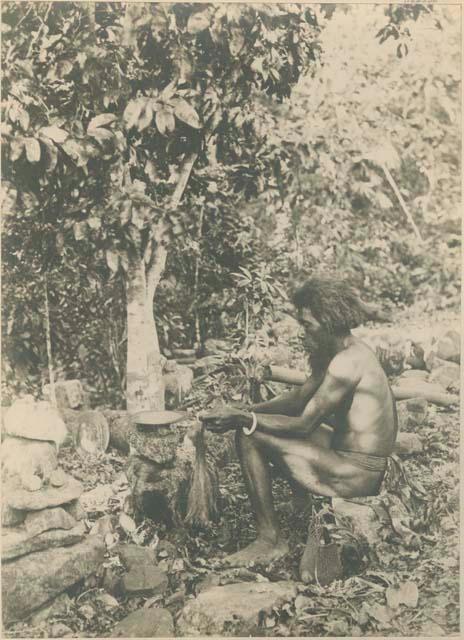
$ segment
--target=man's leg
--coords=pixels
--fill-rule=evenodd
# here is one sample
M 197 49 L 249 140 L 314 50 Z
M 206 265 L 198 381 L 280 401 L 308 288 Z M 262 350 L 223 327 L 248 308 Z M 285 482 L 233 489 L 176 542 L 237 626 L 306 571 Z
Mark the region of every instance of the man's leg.
M 236 440 L 244 481 L 250 500 L 252 509 L 256 520 L 257 540 L 244 549 L 226 558 L 225 562 L 231 566 L 242 566 L 255 562 L 267 563 L 283 556 L 289 551 L 286 541 L 282 540 L 277 516 L 274 509 L 272 491 L 272 483 L 268 459 L 259 444 L 238 430 Z

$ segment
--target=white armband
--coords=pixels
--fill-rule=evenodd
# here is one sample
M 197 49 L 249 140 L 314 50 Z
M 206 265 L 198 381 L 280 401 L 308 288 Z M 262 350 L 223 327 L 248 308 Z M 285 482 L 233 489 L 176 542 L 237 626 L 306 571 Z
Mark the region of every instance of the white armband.
M 256 429 L 257 427 L 258 419 L 255 413 L 251 411 L 251 413 L 253 420 L 251 427 L 248 428 L 244 427 L 242 429 L 244 434 L 248 436 L 252 435 Z

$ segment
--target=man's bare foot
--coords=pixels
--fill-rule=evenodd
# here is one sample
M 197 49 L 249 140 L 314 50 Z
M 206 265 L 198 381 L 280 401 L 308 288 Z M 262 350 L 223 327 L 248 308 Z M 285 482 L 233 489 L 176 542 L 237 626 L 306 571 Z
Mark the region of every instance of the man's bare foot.
M 229 567 L 236 567 L 240 566 L 245 567 L 254 564 L 258 564 L 267 565 L 281 558 L 288 553 L 289 549 L 288 544 L 284 541 L 280 541 L 274 544 L 266 540 L 258 539 L 243 549 L 223 559 L 222 564 Z

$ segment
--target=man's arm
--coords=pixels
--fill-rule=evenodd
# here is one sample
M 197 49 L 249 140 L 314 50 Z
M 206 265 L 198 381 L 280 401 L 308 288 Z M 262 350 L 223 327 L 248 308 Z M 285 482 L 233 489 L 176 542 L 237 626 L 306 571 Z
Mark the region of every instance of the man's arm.
M 341 402 L 349 393 L 353 391 L 359 382 L 361 376 L 353 362 L 343 354 L 335 357 L 330 364 L 323 380 L 319 387 L 307 404 L 300 417 L 290 417 L 283 415 L 271 415 L 257 414 L 257 426 L 258 430 L 278 436 L 285 437 L 306 437 L 313 431 L 340 406 Z
M 321 384 L 323 376 L 312 376 L 307 379 L 303 385 L 280 395 L 268 401 L 254 404 L 250 408 L 251 411 L 261 414 L 276 414 L 286 416 L 300 416 L 308 402 L 314 395 Z

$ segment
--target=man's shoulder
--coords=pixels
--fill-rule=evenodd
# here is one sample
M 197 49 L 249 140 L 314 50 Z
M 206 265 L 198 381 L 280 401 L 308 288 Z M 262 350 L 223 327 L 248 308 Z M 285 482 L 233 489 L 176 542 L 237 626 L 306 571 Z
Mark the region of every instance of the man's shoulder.
M 362 376 L 363 370 L 363 361 L 365 356 L 362 349 L 356 342 L 336 354 L 331 361 L 327 370 L 328 374 L 340 381 L 344 381 L 348 384 L 357 384 Z

